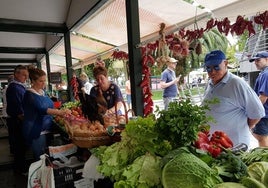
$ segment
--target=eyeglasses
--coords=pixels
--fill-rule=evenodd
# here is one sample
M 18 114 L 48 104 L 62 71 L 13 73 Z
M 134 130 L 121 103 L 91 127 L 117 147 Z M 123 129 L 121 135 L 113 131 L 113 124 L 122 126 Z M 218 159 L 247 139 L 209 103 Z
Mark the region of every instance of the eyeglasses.
M 221 69 L 219 65 L 214 65 L 216 66 L 206 66 L 205 68 L 208 73 L 212 72 L 213 69 L 216 71 L 222 70 Z

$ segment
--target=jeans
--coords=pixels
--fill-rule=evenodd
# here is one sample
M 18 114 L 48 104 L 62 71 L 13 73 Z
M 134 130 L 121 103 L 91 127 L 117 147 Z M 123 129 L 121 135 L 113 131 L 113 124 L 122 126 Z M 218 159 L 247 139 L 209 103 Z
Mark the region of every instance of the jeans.
M 252 132 L 259 135 L 266 136 L 268 135 L 268 119 L 266 118 L 262 118 L 256 125 L 252 130 Z
M 52 140 L 52 135 L 50 134 L 42 134 L 41 136 L 36 139 L 33 140 L 32 145 L 32 149 L 34 157 L 35 162 L 36 161 L 40 160 L 40 156 L 46 153 L 49 145 L 50 145 L 50 141 Z
M 167 110 L 170 102 L 175 102 L 173 101 L 177 98 L 175 97 L 165 97 L 163 98 L 164 104 L 164 109 Z
M 27 172 L 26 161 L 25 157 L 26 149 L 27 148 L 25 144 L 22 131 L 22 121 L 17 118 L 13 118 L 9 117 L 7 119 L 7 123 L 9 135 L 10 148 L 14 155 L 14 167 L 16 171 L 23 172 Z

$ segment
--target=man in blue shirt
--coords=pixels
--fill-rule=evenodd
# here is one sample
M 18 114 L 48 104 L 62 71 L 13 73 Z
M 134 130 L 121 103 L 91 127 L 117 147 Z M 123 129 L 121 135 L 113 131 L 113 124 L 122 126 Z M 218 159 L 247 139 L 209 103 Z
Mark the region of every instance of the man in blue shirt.
M 241 143 L 250 144 L 250 129 L 254 127 L 257 122 L 265 115 L 265 112 L 263 106 L 258 97 L 252 88 L 241 78 L 229 72 L 227 68 L 228 61 L 227 61 L 224 53 L 218 49 L 207 54 L 205 58 L 205 68 L 208 73 L 210 79 L 206 90 L 204 94 L 204 99 L 203 103 L 207 100 L 218 99 L 220 102 L 209 105 L 210 109 L 207 111 L 207 115 L 212 116 L 216 122 L 210 122 L 210 134 L 216 131 L 223 131 L 229 136 L 232 141 L 234 145 Z
M 250 59 L 250 63 L 254 61 L 257 69 L 261 71 L 259 75 L 256 80 L 256 82 L 254 88 L 255 91 L 259 97 L 265 109 L 265 114 L 266 114 L 256 125 L 252 130 L 254 136 L 258 141 L 260 147 L 268 147 L 268 100 L 267 102 L 268 96 L 268 52 L 264 51 L 260 52 L 259 52 L 254 56 Z
M 26 90 L 25 85 L 25 83 L 28 78 L 28 71 L 27 67 L 22 65 L 19 65 L 15 68 L 14 73 L 14 80 L 9 84 L 6 92 L 7 108 L 6 110 L 8 115 L 7 119 L 7 123 L 9 136 L 10 146 L 12 150 L 11 152 L 14 154 L 14 167 L 15 172 L 21 173 L 25 174 L 28 170 L 26 166 L 25 156 L 26 148 L 22 132 L 22 124 L 24 116 L 24 113 L 22 105 L 23 98 Z
M 168 108 L 169 103 L 173 101 L 177 96 L 178 94 L 178 90 L 177 83 L 179 82 L 180 76 L 176 78 L 175 71 L 174 71 L 176 67 L 178 60 L 168 57 L 166 62 L 167 66 L 167 68 L 162 72 L 161 76 L 160 85 L 162 89 L 164 89 L 163 93 L 164 109 L 167 110 Z

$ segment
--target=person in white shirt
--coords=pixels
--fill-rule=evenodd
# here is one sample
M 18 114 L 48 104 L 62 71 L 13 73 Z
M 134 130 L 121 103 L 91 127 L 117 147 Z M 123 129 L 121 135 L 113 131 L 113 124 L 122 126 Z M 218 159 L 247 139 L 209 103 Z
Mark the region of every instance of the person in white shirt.
M 82 83 L 81 89 L 83 93 L 88 94 L 89 96 L 92 86 L 93 88 L 93 84 L 89 82 L 89 79 L 86 73 L 82 72 L 80 75 L 80 77 L 79 77 Z

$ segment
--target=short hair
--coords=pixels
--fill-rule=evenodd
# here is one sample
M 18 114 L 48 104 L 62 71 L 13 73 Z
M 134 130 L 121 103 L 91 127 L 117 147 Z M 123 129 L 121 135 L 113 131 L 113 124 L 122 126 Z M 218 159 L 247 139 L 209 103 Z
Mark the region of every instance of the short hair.
M 8 79 L 8 83 L 12 82 L 14 79 L 14 75 L 9 75 L 7 81 Z
M 98 67 L 94 67 L 93 71 L 93 75 L 95 78 L 99 75 L 102 75 L 107 76 L 108 74 L 108 72 L 106 68 L 101 66 L 96 66 Z
M 45 71 L 42 70 L 38 68 L 33 67 L 29 67 L 28 69 L 29 73 L 29 77 L 31 81 L 34 81 L 41 77 L 46 75 Z
M 18 73 L 22 70 L 28 70 L 28 67 L 23 65 L 17 65 L 14 70 L 14 74 Z
M 88 75 L 84 72 L 81 73 L 79 78 L 84 81 L 89 81 L 89 79 Z

